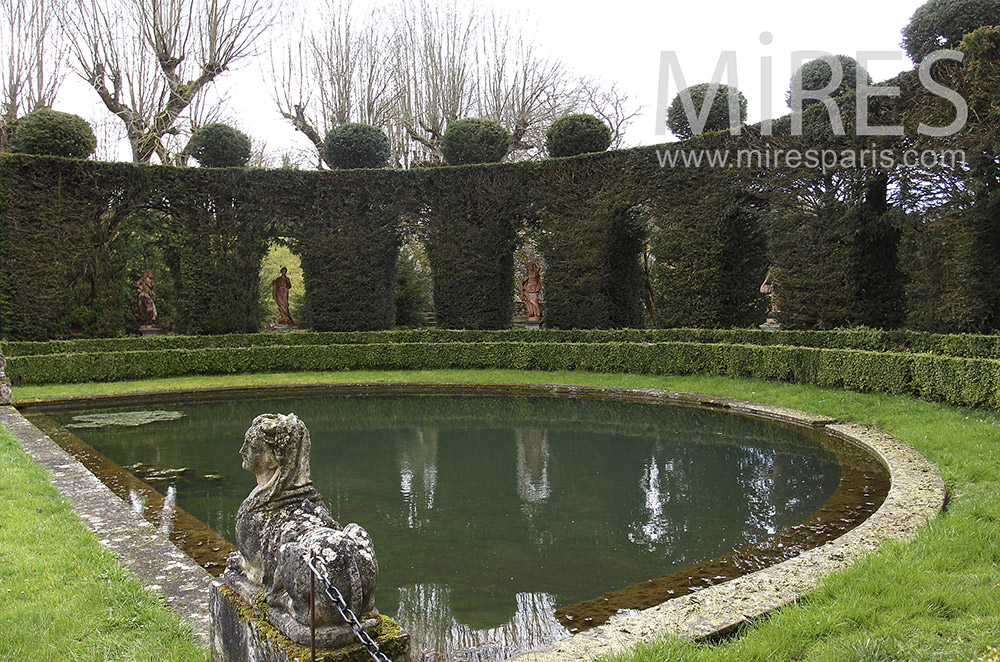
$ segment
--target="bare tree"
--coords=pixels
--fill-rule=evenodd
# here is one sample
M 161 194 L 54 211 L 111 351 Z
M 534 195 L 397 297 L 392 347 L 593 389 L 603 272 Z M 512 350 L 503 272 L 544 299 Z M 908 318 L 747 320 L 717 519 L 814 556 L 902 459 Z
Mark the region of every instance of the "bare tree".
M 392 49 L 396 55 L 393 68 L 394 83 L 398 92 L 395 119 L 415 144 L 408 157 L 416 161 L 440 160 L 439 144 L 448 123 L 469 114 L 477 107 L 478 85 L 476 64 L 479 17 L 474 6 L 463 9 L 455 0 L 446 4 L 420 0 L 414 3 L 398 3 L 390 19 L 393 29 Z
M 563 62 L 541 55 L 538 45 L 525 36 L 525 27 L 496 12 L 481 13 L 473 6 L 456 1 L 411 0 L 368 12 L 366 21 L 348 5 L 325 0 L 321 11 L 298 19 L 279 55 L 271 61 L 276 100 L 281 114 L 311 141 L 321 162 L 323 134 L 329 129 L 346 122 L 362 122 L 379 126 L 388 134 L 398 166 L 404 167 L 421 162 L 441 162 L 440 141 L 450 121 L 471 116 L 491 118 L 512 131 L 511 159 L 544 156 L 544 132 L 551 123 L 566 113 L 592 110 L 609 122 L 619 145 L 624 126 L 638 111 L 627 111 L 628 99 L 614 87 L 607 91 L 593 81 L 574 78 Z M 321 26 L 320 31 L 310 32 L 311 25 Z
M 632 120 L 639 116 L 643 107 L 631 105 L 627 94 L 620 90 L 617 83 L 613 83 L 610 87 L 604 87 L 589 77 L 580 80 L 579 87 L 584 99 L 583 105 L 587 110 L 607 123 L 612 134 L 611 148 L 617 148 L 623 146 L 625 130 Z
M 135 162 L 149 162 L 155 153 L 162 163 L 174 163 L 175 155 L 166 137 L 180 133 L 179 120 L 195 99 L 220 75 L 236 63 L 254 53 L 255 46 L 274 16 L 270 0 L 71 0 L 64 15 L 80 74 L 95 90 L 110 112 L 123 121 Z
M 65 53 L 65 46 L 53 17 L 60 12 L 61 0 L 0 0 L 0 86 L 0 146 L 6 143 L 9 128 L 18 117 L 42 107 L 51 107 L 63 78 L 60 64 Z
M 396 93 L 391 75 L 391 52 L 384 46 L 387 36 L 378 19 L 359 24 L 352 16 L 350 1 L 324 0 L 317 5 L 306 7 L 303 14 L 292 17 L 291 30 L 286 30 L 286 40 L 271 55 L 271 77 L 274 84 L 274 99 L 281 114 L 314 145 L 317 155 L 321 159 L 323 138 L 328 130 L 348 122 L 359 122 L 390 129 Z M 307 25 L 320 25 L 321 29 L 310 32 Z

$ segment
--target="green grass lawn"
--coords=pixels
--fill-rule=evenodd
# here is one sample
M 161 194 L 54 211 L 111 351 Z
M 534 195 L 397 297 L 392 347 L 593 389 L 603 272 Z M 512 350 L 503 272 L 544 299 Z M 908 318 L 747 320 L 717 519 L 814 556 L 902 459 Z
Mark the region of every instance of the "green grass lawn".
M 69 660 L 174 662 L 209 660 L 209 653 L 198 646 L 188 626 L 164 608 L 155 595 L 144 590 L 138 580 L 119 565 L 114 554 L 101 546 L 51 484 L 47 472 L 24 454 L 18 441 L 0 425 L 0 660 L 15 662 L 40 661 L 64 662 Z
M 16 388 L 15 400 L 219 386 L 398 381 L 557 383 L 654 388 L 727 396 L 790 407 L 880 427 L 917 448 L 937 465 L 952 496 L 947 511 L 925 528 L 913 544 L 892 544 L 849 569 L 833 575 L 804 600 L 745 628 L 738 636 L 708 646 L 668 640 L 617 659 L 630 661 L 715 660 L 749 661 L 798 660 L 849 662 L 984 659 L 1000 640 L 1000 413 L 955 408 L 908 398 L 721 377 L 662 377 L 574 372 L 466 371 L 451 370 L 427 372 L 364 372 L 276 374 L 178 378 L 131 382 Z M 43 471 L 32 464 L 4 435 L 0 440 L 0 593 L 0 624 L 0 659 L 38 659 L 73 660 L 151 659 L 170 660 L 205 659 L 189 635 L 104 553 L 48 485 Z M 72 601 L 65 600 L 61 578 L 79 582 Z

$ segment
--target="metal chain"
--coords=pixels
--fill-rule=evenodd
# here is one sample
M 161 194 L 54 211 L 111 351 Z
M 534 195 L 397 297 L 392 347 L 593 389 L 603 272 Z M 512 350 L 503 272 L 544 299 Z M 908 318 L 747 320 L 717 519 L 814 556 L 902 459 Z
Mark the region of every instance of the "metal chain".
M 325 593 L 358 640 L 365 648 L 372 659 L 376 662 L 393 662 L 380 649 L 378 644 L 363 628 L 355 613 L 349 608 L 342 594 L 337 587 L 333 586 L 329 580 L 324 560 L 319 556 L 313 554 L 308 563 L 311 572 L 321 581 Z

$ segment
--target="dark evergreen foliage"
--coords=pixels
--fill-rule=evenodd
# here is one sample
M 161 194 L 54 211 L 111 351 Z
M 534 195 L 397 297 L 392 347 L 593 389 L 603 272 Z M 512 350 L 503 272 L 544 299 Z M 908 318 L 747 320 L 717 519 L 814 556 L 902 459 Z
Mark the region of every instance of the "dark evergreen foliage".
M 564 116 L 556 120 L 548 129 L 546 133 L 546 149 L 550 157 L 565 157 L 588 153 L 603 152 L 609 148 L 612 138 L 610 130 L 605 122 L 593 115 L 584 113 L 578 113 Z
M 22 117 L 17 120 L 8 145 L 9 150 L 14 153 L 56 156 L 84 159 L 93 154 L 96 148 L 96 139 L 89 123 L 77 115 L 53 110 L 48 108 L 41 108 Z
M 440 148 L 446 162 L 452 166 L 499 162 L 504 159 L 510 148 L 511 136 L 508 130 L 493 120 L 482 118 L 466 118 L 450 122 L 442 137 Z
M 666 120 L 667 126 L 674 135 L 681 139 L 691 138 L 695 133 L 684 107 L 683 98 L 689 94 L 696 117 L 700 115 L 706 98 L 711 88 L 711 84 L 705 83 L 691 86 L 682 91 L 674 98 L 669 107 Z M 720 83 L 710 107 L 705 125 L 702 132 L 722 131 L 730 129 L 730 96 L 735 96 L 738 106 L 740 127 L 747 119 L 747 100 L 739 90 Z
M 942 49 L 956 49 L 964 36 L 983 26 L 1000 26 L 1000 0 L 930 0 L 917 9 L 902 32 L 902 46 L 912 61 L 916 64 L 935 51 Z
M 807 62 L 794 73 L 790 82 L 790 87 L 786 95 L 786 102 L 790 108 L 794 109 L 792 100 L 797 91 L 802 90 L 815 91 L 822 90 L 832 82 L 833 74 L 833 68 L 829 60 L 836 60 L 839 64 L 842 75 L 839 85 L 830 94 L 831 98 L 845 97 L 856 93 L 858 81 L 861 80 L 867 84 L 871 84 L 871 77 L 864 69 L 860 67 L 855 59 L 846 55 L 836 55 L 829 58 L 818 58 Z M 819 99 L 803 98 L 802 108 L 815 104 L 823 103 Z
M 391 155 L 391 149 L 388 137 L 382 129 L 370 125 L 358 123 L 347 123 L 330 130 L 326 135 L 323 147 L 323 158 L 330 167 L 335 169 L 380 168 L 385 167 Z
M 242 167 L 246 165 L 251 153 L 251 142 L 249 137 L 241 131 L 221 123 L 210 123 L 195 131 L 188 144 L 187 149 L 190 155 L 196 159 L 201 166 L 214 168 L 231 167 Z
M 438 327 L 462 329 L 502 329 L 511 327 L 513 311 L 513 256 L 524 211 L 524 197 L 527 181 L 523 168 L 505 166 L 490 168 L 481 167 L 457 170 L 444 168 L 419 170 L 414 185 L 419 194 L 418 206 L 425 233 L 425 244 L 432 271 L 435 316 Z
M 724 174 L 689 173 L 687 178 L 674 182 L 673 195 L 652 201 L 652 245 L 656 260 L 654 267 L 655 324 L 660 327 L 693 327 L 720 328 L 754 326 L 764 321 L 766 302 L 758 290 L 766 275 L 768 259 L 766 237 L 761 219 L 767 203 L 757 195 L 732 189 Z

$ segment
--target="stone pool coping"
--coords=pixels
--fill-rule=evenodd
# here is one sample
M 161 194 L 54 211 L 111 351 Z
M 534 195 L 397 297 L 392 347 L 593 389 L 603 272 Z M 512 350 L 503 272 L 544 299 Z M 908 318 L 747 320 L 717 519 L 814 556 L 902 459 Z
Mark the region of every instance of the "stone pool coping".
M 705 407 L 819 429 L 874 454 L 889 470 L 891 485 L 884 503 L 872 516 L 840 537 L 774 566 L 674 599 L 651 608 L 617 617 L 608 623 L 523 654 L 513 659 L 523 662 L 585 660 L 617 653 L 670 635 L 702 641 L 731 632 L 743 624 L 798 600 L 825 576 L 877 550 L 886 540 L 911 540 L 926 521 L 944 510 L 945 487 L 933 464 L 911 447 L 874 428 L 842 423 L 832 418 L 770 405 L 720 397 L 652 389 L 540 384 L 402 383 L 382 382 L 280 386 L 280 396 L 312 394 L 454 394 L 563 396 Z M 209 574 L 130 509 L 94 476 L 11 407 L 0 407 L 0 419 L 20 440 L 26 451 L 49 471 L 55 484 L 105 546 L 113 550 L 147 588 L 165 597 L 169 605 L 189 621 L 198 638 L 207 643 Z M 57 409 L 200 400 L 275 394 L 275 386 L 213 388 L 62 398 L 17 403 L 23 409 Z
M 211 575 L 178 548 L 140 515 L 136 513 L 86 468 L 25 418 L 14 407 L 0 407 L 0 423 L 8 428 L 33 460 L 46 468 L 59 492 L 71 503 L 76 513 L 104 546 L 117 554 L 121 564 L 139 578 L 144 587 L 162 597 L 168 606 L 189 622 L 196 637 L 207 647 L 209 643 L 208 595 Z

